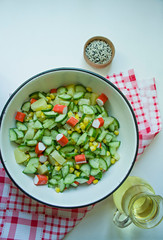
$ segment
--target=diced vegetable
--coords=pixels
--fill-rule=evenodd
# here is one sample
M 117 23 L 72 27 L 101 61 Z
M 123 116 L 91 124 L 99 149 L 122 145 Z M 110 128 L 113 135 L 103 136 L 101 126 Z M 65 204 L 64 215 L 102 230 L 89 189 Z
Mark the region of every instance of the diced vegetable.
M 34 111 L 39 111 L 47 108 L 47 103 L 44 98 L 40 98 L 40 99 L 31 104 L 31 109 Z
M 28 100 L 21 105 L 21 112 L 18 111 L 16 115 L 16 126 L 9 129 L 9 138 L 13 145 L 15 142 L 18 146 L 14 151 L 15 159 L 17 163 L 25 166 L 23 172 L 25 174 L 34 175 L 34 185 L 46 185 L 54 189 L 58 193 L 63 191 L 71 187 L 77 187 L 83 184 L 97 184 L 104 174 L 113 164 L 121 158 L 118 152 L 120 145 L 120 141 L 118 138 L 120 125 L 118 121 L 114 116 L 110 116 L 103 106 L 108 99 L 104 93 L 100 95 L 92 91 L 92 88 L 72 84 L 67 86 L 61 86 L 58 88 L 53 88 L 47 93 L 38 91 L 30 94 Z
M 75 162 L 79 164 L 82 164 L 87 162 L 84 154 L 80 154 L 82 155 L 76 155 L 75 158 Z
M 63 147 L 64 146 L 68 143 L 68 140 L 66 136 L 62 134 L 58 134 L 56 137 L 56 141 Z
M 99 106 L 103 106 L 108 99 L 108 98 L 103 92 L 96 100 L 96 101 Z
M 60 114 L 64 114 L 67 113 L 67 106 L 63 105 L 56 104 L 53 109 L 53 111 Z
M 93 127 L 95 128 L 99 128 L 103 126 L 104 124 L 104 120 L 101 116 L 100 118 L 95 119 L 92 124 Z
M 15 159 L 17 163 L 22 163 L 26 161 L 29 157 L 29 155 L 28 155 L 23 152 L 18 148 L 15 148 L 14 153 Z
M 15 120 L 22 122 L 24 122 L 24 117 L 25 119 L 26 114 L 22 112 L 17 112 L 15 118 Z
M 48 180 L 48 177 L 45 175 L 35 175 L 34 180 L 34 184 L 37 185 L 43 185 L 47 184 Z

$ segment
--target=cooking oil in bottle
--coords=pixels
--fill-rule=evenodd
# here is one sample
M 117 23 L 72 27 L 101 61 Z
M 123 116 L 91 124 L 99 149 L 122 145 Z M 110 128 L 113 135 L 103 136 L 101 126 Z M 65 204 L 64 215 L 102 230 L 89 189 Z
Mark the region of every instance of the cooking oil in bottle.
M 115 224 L 120 225 L 118 226 L 123 227 L 127 226 L 127 222 L 126 218 L 124 222 L 120 222 L 119 218 L 121 214 L 125 214 L 131 222 L 132 222 L 136 225 L 143 228 L 150 228 L 155 226 L 159 224 L 163 218 L 163 198 L 160 196 L 155 195 L 155 191 L 154 190 L 145 180 L 138 177 L 128 177 L 127 179 L 113 195 L 113 199 L 118 211 L 114 219 Z

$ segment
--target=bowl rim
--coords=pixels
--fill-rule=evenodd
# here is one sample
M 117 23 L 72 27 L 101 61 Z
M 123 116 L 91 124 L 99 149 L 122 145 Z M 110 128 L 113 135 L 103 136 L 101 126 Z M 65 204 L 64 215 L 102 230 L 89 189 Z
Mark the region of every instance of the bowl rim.
M 63 71 L 74 71 L 86 73 L 94 76 L 99 78 L 108 84 L 110 84 L 114 89 L 118 91 L 121 96 L 122 96 L 129 108 L 131 112 L 134 121 L 136 133 L 136 141 L 137 139 L 135 154 L 131 165 L 126 175 L 114 190 L 106 195 L 95 201 L 90 203 L 77 206 L 60 206 L 47 203 L 40 200 L 32 196 L 17 184 L 7 169 L 3 160 L 2 154 L 0 148 L 0 159 L 3 166 L 8 176 L 18 189 L 19 189 L 26 195 L 36 201 L 42 204 L 47 206 L 60 208 L 63 209 L 71 209 L 87 207 L 91 205 L 93 205 L 105 199 L 111 195 L 120 187 L 129 175 L 133 167 L 137 157 L 139 144 L 139 135 L 138 126 L 135 114 L 128 100 L 124 94 L 111 82 L 104 77 L 96 73 L 81 68 L 67 67 L 59 67 L 61 68 L 56 68 L 47 70 L 39 73 L 33 76 L 22 83 L 10 96 L 3 108 L 0 117 L 0 130 L 1 128 L 2 122 L 6 109 L 14 96 L 15 96 L 18 91 L 34 79 L 41 76 L 52 72 Z

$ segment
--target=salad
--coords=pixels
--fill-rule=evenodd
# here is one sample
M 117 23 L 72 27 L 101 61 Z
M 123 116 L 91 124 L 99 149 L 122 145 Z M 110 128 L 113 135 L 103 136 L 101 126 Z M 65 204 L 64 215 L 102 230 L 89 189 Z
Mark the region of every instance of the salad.
M 16 162 L 24 165 L 23 173 L 33 176 L 34 185 L 45 185 L 54 188 L 56 192 L 62 192 L 70 187 L 77 187 L 81 184 L 97 184 L 104 174 L 114 163 L 120 159 L 119 153 L 117 152 L 120 145 L 118 138 L 119 132 L 119 122 L 115 117 L 109 116 L 104 107 L 104 103 L 108 101 L 108 97 L 103 93 L 99 94 L 92 92 L 91 88 L 73 84 L 65 87 L 62 86 L 56 89 L 51 89 L 48 93 L 40 92 L 35 92 L 29 95 L 29 100 L 23 103 L 20 111 L 17 112 L 15 117 L 16 123 L 15 127 L 9 128 L 9 135 L 10 141 L 16 143 L 14 154 Z

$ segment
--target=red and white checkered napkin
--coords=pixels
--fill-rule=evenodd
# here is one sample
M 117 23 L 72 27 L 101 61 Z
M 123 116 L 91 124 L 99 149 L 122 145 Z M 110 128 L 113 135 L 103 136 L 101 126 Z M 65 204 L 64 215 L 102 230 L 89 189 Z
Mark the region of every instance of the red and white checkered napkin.
M 143 153 L 146 147 L 150 144 L 154 137 L 158 134 L 161 129 L 161 121 L 158 103 L 157 96 L 156 86 L 154 78 L 143 80 L 138 84 L 137 80 L 136 82 L 136 77 L 133 69 L 132 69 L 130 70 L 129 70 L 125 77 L 123 73 L 121 73 L 116 75 L 114 74 L 111 76 L 107 76 L 107 79 L 116 85 L 124 94 L 127 98 L 131 104 L 133 109 L 134 110 L 138 125 L 139 131 L 139 143 L 138 156 Z
M 93 208 L 93 206 L 85 207 L 86 208 L 71 209 L 67 210 L 54 208 L 43 205 L 31 199 L 25 195 L 16 187 L 13 184 L 6 174 L 0 162 L 0 239 L 20 240 L 24 239 L 29 240 L 35 240 L 63 239 L 65 235 L 75 227 L 85 215 L 89 211 Z M 156 93 L 156 88 L 154 79 L 148 80 L 148 82 L 143 81 L 141 86 L 138 87 L 135 76 L 134 71 L 131 69 L 125 77 L 122 73 L 111 76 L 107 76 L 107 79 L 115 84 L 126 96 L 130 102 L 135 112 L 139 128 L 139 136 L 140 140 L 139 149 L 139 154 L 143 153 L 145 147 L 149 145 L 154 136 L 160 131 L 161 125 Z

